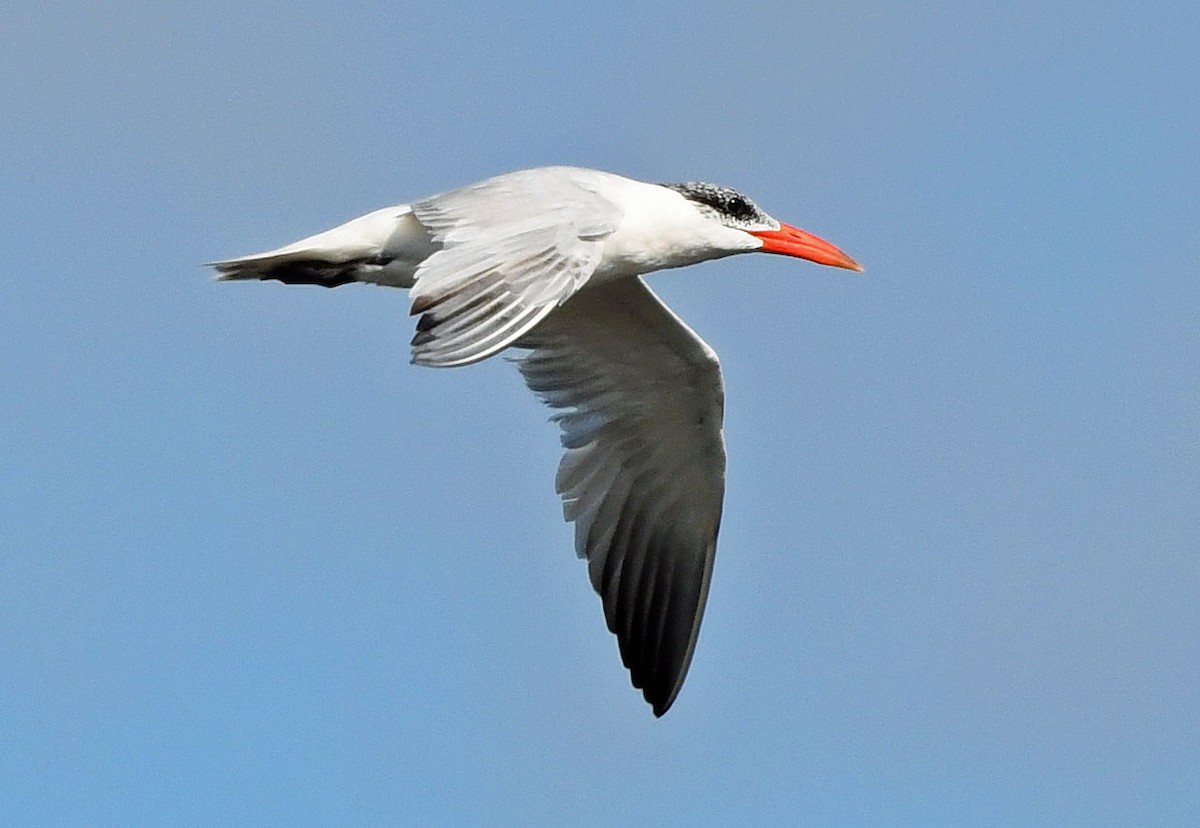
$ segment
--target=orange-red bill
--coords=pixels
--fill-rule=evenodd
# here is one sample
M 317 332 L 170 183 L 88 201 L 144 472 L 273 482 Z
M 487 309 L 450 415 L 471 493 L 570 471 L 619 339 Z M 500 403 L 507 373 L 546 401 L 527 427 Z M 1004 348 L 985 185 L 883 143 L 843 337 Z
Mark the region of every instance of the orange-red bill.
M 779 230 L 759 231 L 749 231 L 763 242 L 762 251 L 765 252 L 803 258 L 819 264 L 833 266 L 860 272 L 864 269 L 856 261 L 832 244 L 817 236 L 789 225 L 781 223 Z

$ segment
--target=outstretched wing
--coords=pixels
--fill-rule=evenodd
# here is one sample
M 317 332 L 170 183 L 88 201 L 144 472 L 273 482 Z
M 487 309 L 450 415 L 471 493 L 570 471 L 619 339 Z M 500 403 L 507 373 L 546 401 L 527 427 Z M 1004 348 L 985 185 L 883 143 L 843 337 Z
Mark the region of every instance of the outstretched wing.
M 412 345 L 414 363 L 436 366 L 455 366 L 481 360 L 512 344 L 570 297 L 588 280 L 601 260 L 603 240 L 614 231 L 623 214 L 618 207 L 595 192 L 588 177 L 596 173 L 559 167 L 510 173 L 412 204 L 413 213 L 441 248 L 420 263 L 412 291 L 412 314 L 422 314 Z
M 556 409 L 565 449 L 555 484 L 563 498 L 565 518 L 574 522 L 576 551 L 588 561 L 590 580 L 601 597 L 609 629 L 615 634 L 632 680 L 660 717 L 671 706 L 687 674 L 702 618 L 713 563 L 724 489 L 723 386 L 716 354 L 652 293 L 639 276 L 583 290 L 516 344 L 533 350 L 519 364 L 528 385 Z

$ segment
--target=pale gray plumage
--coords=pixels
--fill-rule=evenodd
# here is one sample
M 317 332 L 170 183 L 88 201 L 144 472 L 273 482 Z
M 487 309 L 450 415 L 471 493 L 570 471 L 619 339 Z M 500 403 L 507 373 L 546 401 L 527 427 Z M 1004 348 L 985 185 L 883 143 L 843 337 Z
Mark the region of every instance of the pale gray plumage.
M 536 169 L 502 176 L 414 203 L 411 211 L 440 249 L 419 264 L 411 294 L 413 312 L 423 314 L 413 346 L 413 362 L 445 368 L 477 361 L 498 352 L 527 332 L 587 282 L 602 259 L 603 241 L 615 231 L 623 212 L 587 186 L 583 176 L 563 174 L 548 182 Z

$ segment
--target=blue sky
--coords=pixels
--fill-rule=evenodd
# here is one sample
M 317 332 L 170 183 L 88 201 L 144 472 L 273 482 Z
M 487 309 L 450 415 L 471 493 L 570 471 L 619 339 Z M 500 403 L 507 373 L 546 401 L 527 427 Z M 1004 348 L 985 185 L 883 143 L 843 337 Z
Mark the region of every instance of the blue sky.
M 5 276 L 0 301 L 0 663 L 0 810 L 9 824 L 407 824 L 1194 825 L 1200 817 L 1200 346 L 1200 153 L 1200 13 L 1194 3 L 642 4 L 85 4 L 65 2 L 6 12 L 0 36 L 0 215 Z M 708 612 L 689 679 L 671 713 L 657 722 L 628 682 L 552 491 L 558 436 L 505 360 L 446 372 L 408 366 L 411 325 L 402 291 L 214 283 L 199 263 L 276 246 L 370 210 L 516 168 L 567 162 L 654 180 L 704 179 L 741 188 L 776 216 L 829 238 L 867 266 L 862 277 L 774 257 L 741 257 L 653 277 L 652 286 L 721 353 L 727 386 L 728 495 Z

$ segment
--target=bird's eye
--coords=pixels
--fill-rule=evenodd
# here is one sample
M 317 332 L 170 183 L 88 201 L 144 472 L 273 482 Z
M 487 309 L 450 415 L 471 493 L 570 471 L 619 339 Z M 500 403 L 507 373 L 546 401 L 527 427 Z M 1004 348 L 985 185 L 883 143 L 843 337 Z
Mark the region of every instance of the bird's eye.
M 734 215 L 746 213 L 748 209 L 748 205 L 745 199 L 740 196 L 733 196 L 728 203 L 728 208 Z

